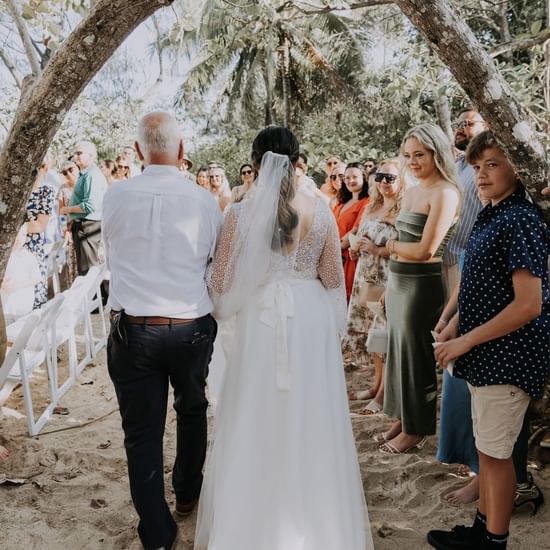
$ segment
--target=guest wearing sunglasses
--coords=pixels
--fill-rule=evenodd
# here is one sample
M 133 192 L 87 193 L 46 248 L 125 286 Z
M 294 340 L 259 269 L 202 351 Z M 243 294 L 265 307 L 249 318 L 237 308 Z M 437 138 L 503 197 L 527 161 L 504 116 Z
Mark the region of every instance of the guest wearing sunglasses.
M 387 240 L 396 239 L 398 235 L 395 225 L 395 220 L 400 211 L 403 195 L 406 189 L 405 180 L 400 178 L 400 165 L 398 159 L 388 159 L 381 162 L 379 171 L 371 176 L 369 180 L 370 198 L 361 220 L 357 234 L 361 238 L 358 250 L 350 249 L 350 256 L 354 259 L 358 260 L 348 312 L 347 333 L 342 342 L 342 349 L 345 354 L 350 356 L 356 364 L 367 365 L 364 369 L 358 369 L 360 373 L 373 372 L 370 365 L 374 364 L 374 378 L 369 389 L 360 389 L 349 393 L 349 400 L 372 400 L 358 412 L 364 415 L 378 414 L 382 410 L 384 394 L 383 375 L 385 354 L 367 353 L 366 342 L 369 329 L 374 325 L 374 313 L 366 307 L 365 301 L 377 301 L 386 285 L 389 269 L 389 253 L 385 247 Z M 384 322 L 378 318 L 378 323 Z
M 80 167 L 81 173 L 76 183 L 68 206 L 63 207 L 59 213 L 69 215 L 72 221 L 72 232 L 76 251 L 79 275 L 85 275 L 91 266 L 100 264 L 101 222 L 103 197 L 107 189 L 107 182 L 102 172 L 96 164 L 97 152 L 95 145 L 87 140 L 77 143 L 73 156 L 75 163 Z
M 327 179 L 327 182 L 321 186 L 320 190 L 326 199 L 331 209 L 334 209 L 337 205 L 339 201 L 338 197 L 340 189 L 341 189 L 344 181 L 344 173 L 346 168 L 346 164 L 340 162 L 333 167 L 330 174 Z
M 326 174 L 325 182 L 321 185 L 320 189 L 323 194 L 328 197 L 330 202 L 331 201 L 336 198 L 339 186 L 335 189 L 335 184 L 334 186 L 335 178 L 330 177 L 335 173 L 335 169 L 341 164 L 341 171 L 342 175 L 345 168 L 345 165 L 337 155 L 331 155 L 326 160 L 324 170 Z M 331 208 L 335 205 L 336 201 L 333 200 L 334 204 L 328 204 Z
M 242 201 L 247 193 L 253 185 L 253 183 L 257 176 L 257 173 L 254 169 L 250 164 L 243 164 L 240 168 L 240 177 L 242 184 L 237 186 L 232 189 L 231 196 L 231 203 L 237 203 Z
M 113 181 L 122 181 L 128 179 L 130 176 L 130 166 L 127 160 L 123 156 L 118 156 L 115 161 L 115 169 L 113 173 Z
M 57 195 L 58 209 L 61 213 L 62 208 L 69 206 L 75 184 L 80 175 L 80 170 L 74 161 L 64 161 L 61 166 L 61 173 L 64 179 L 64 183 L 60 188 Z M 66 255 L 67 273 L 66 282 L 69 286 L 78 275 L 75 249 L 70 228 L 70 224 L 64 223 L 61 227 L 62 234 L 66 242 Z

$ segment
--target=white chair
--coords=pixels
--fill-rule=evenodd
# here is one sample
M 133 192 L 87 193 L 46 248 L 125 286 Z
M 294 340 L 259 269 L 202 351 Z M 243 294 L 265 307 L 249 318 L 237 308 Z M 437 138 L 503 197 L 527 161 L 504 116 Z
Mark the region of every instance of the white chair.
M 47 260 L 48 265 L 47 278 L 52 278 L 52 282 L 54 294 L 58 294 L 60 291 L 60 279 L 59 275 L 60 273 L 61 267 L 58 262 L 60 253 L 65 246 L 66 242 L 64 239 L 60 239 L 53 244 L 49 252 Z
M 91 277 L 80 276 L 76 278 L 70 288 L 62 293 L 65 298 L 61 313 L 58 318 L 56 326 L 57 347 L 67 342 L 69 350 L 69 362 L 71 374 L 74 380 L 92 359 L 92 348 L 90 343 L 87 313 L 87 301 L 88 289 Z M 79 360 L 77 342 L 82 342 L 84 345 L 84 356 Z
M 101 297 L 101 284 L 106 271 L 106 265 L 91 267 L 87 274 L 76 279 L 70 288 L 62 293 L 67 299 L 59 319 L 57 328 L 58 338 L 58 345 L 66 341 L 69 345 L 69 359 L 72 371 L 75 379 L 107 343 L 107 331 Z M 99 313 L 100 325 L 100 333 L 97 337 L 94 333 L 91 313 L 97 309 Z M 77 341 L 84 342 L 84 355 L 83 359 L 78 359 Z M 83 331 L 78 331 L 81 326 Z
M 57 385 L 57 359 L 52 357 L 57 348 L 53 344 L 55 337 L 55 324 L 65 297 L 60 295 L 43 306 L 43 308 L 30 314 L 21 323 L 21 327 L 17 334 L 2 366 L 0 380 L 4 377 L 5 383 L 0 393 L 0 406 L 4 403 L 15 386 L 21 382 L 23 388 L 23 396 L 30 436 L 37 435 L 49 419 L 57 403 L 60 394 Z M 36 421 L 34 412 L 32 394 L 29 380 L 32 372 L 45 362 L 47 371 L 50 401 Z M 63 386 L 64 391 L 69 388 Z
M 100 350 L 107 345 L 107 330 L 101 292 L 101 285 L 107 273 L 107 268 L 106 263 L 96 267 L 98 268 L 94 279 L 89 281 L 90 283 L 88 288 L 86 312 L 86 316 L 88 331 L 88 336 L 92 358 L 95 357 Z M 97 309 L 100 323 L 100 333 L 98 337 L 94 334 L 91 314 Z

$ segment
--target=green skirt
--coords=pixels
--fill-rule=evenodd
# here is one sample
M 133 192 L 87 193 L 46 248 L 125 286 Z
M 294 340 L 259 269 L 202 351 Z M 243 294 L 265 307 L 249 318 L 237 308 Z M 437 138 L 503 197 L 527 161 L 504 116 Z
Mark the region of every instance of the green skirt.
M 435 326 L 441 314 L 444 301 L 444 293 L 440 263 L 408 263 L 391 260 L 385 298 L 389 340 L 386 361 L 385 376 L 384 413 L 391 417 L 401 420 L 403 432 L 413 435 L 432 435 L 436 433 L 436 410 L 437 394 L 436 371 L 431 332 Z

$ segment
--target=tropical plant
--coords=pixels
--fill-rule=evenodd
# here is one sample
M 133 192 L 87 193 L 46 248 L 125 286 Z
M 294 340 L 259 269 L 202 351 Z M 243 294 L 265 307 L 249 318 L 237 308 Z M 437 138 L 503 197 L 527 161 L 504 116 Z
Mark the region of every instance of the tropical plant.
M 203 6 L 199 23 L 194 31 L 180 34 L 173 28 L 167 34 L 176 37 L 176 54 L 187 54 L 193 63 L 179 95 L 178 102 L 189 104 L 215 90 L 214 113 L 223 110 L 223 121 L 231 123 L 242 120 L 251 125 L 278 123 L 296 126 L 306 112 L 323 107 L 339 95 L 358 97 L 361 91 L 361 75 L 366 69 L 363 54 L 369 38 L 351 15 L 346 17 L 330 12 L 308 15 L 300 9 L 299 2 L 260 0 L 242 6 L 225 0 L 207 0 Z

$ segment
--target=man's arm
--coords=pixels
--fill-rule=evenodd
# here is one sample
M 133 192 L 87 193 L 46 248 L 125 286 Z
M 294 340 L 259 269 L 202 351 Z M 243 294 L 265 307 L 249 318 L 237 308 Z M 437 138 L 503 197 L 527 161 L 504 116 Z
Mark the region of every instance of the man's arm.
M 436 347 L 435 356 L 440 365 L 444 366 L 450 361 L 470 351 L 473 347 L 501 337 L 515 331 L 539 316 L 542 309 L 542 282 L 540 278 L 535 276 L 526 268 L 521 268 L 513 271 L 512 278 L 514 293 L 514 300 L 500 312 L 485 323 L 475 328 L 469 332 L 457 338 L 440 344 Z

